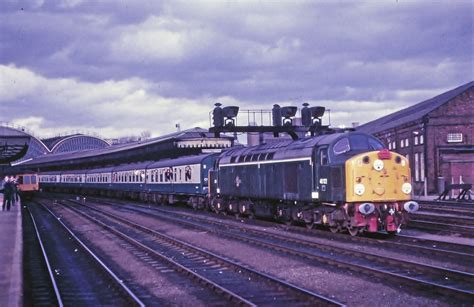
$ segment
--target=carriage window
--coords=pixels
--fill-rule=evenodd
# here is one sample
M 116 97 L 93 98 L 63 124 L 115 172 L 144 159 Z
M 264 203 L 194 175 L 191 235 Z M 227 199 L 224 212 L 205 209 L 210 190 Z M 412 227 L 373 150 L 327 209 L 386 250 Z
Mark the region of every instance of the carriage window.
M 335 155 L 339 155 L 346 152 L 350 150 L 350 147 L 348 138 L 344 138 L 340 140 L 334 145 L 333 150 Z

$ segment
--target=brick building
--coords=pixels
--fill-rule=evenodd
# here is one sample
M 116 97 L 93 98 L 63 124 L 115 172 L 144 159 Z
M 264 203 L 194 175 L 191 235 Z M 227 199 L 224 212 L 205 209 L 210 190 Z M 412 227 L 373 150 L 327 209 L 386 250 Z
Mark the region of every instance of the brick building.
M 373 134 L 385 143 L 388 148 L 406 156 L 411 163 L 412 175 L 415 187 L 415 193 L 421 194 L 426 177 L 428 193 L 438 193 L 438 178 L 442 177 L 446 183 L 457 183 L 461 182 L 474 184 L 474 82 L 470 82 L 459 87 L 407 108 L 362 125 L 357 130 Z

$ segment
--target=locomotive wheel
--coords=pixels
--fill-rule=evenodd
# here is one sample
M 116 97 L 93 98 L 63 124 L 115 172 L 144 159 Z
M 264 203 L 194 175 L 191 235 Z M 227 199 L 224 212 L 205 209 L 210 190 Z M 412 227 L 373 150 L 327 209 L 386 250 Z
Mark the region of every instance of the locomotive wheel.
M 332 233 L 336 233 L 339 232 L 339 227 L 337 226 L 330 226 L 329 228 Z
M 315 223 L 313 222 L 309 222 L 305 223 L 305 225 L 307 229 L 311 229 L 315 228 Z
M 353 236 L 357 236 L 359 233 L 359 228 L 355 227 L 347 227 L 347 229 L 350 235 Z

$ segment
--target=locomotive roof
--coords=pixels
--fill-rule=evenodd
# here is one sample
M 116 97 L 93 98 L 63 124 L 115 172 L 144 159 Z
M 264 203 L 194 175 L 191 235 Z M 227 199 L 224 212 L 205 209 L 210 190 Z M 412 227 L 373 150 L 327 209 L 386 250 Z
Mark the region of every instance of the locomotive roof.
M 348 135 L 349 131 L 345 133 L 336 133 L 323 135 L 297 140 L 295 141 L 287 140 L 275 143 L 258 145 L 256 146 L 240 148 L 234 148 L 226 151 L 221 156 L 220 163 L 231 163 L 235 159 L 244 156 L 263 154 L 271 154 L 271 159 L 275 160 L 286 159 L 291 159 L 307 157 L 311 157 L 312 154 L 315 147 L 324 145 L 328 145 L 332 143 L 337 139 L 344 135 Z

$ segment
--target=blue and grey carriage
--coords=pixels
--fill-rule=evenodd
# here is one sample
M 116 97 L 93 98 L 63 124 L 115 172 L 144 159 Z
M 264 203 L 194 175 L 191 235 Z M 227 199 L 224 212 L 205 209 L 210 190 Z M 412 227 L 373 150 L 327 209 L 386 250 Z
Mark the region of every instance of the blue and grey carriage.
M 90 194 L 119 197 L 166 203 L 186 202 L 193 206 L 198 207 L 205 205 L 209 191 L 209 184 L 208 175 L 216 160 L 218 154 L 212 153 L 163 160 L 124 164 L 119 166 L 84 170 L 58 171 L 44 172 L 40 174 L 40 181 L 43 189 L 53 191 Z

